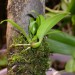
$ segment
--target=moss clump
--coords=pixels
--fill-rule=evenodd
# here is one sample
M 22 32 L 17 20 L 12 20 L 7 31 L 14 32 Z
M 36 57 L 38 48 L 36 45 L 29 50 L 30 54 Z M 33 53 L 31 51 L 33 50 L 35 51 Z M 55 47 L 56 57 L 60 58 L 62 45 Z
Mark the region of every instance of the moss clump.
M 12 59 L 9 61 L 9 64 L 10 68 L 14 65 L 16 65 L 16 68 L 13 69 L 14 75 L 16 72 L 16 75 L 45 75 L 46 70 L 49 68 L 50 64 L 50 58 L 49 60 L 50 50 L 48 48 L 47 44 L 45 40 L 43 40 L 43 41 L 40 46 L 41 47 L 39 47 L 35 49 L 32 48 L 28 50 L 26 50 L 26 47 L 17 47 L 15 48 L 15 52 L 8 58 Z M 27 43 L 25 39 L 21 34 L 18 38 L 14 39 L 13 43 L 17 44 L 18 43 L 23 43 L 21 44 L 26 43 Z M 10 69 L 8 70 L 10 71 Z

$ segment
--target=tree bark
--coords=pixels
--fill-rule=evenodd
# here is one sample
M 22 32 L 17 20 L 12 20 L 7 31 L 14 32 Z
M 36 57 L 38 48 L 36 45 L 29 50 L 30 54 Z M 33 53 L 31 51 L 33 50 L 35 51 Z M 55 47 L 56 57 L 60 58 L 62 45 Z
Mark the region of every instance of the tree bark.
M 34 17 L 38 16 L 34 13 L 32 13 L 32 9 L 33 10 L 40 14 L 44 14 L 45 10 L 44 6 L 45 4 L 45 0 L 8 0 L 8 4 L 7 8 L 8 14 L 7 15 L 8 19 L 10 19 L 17 23 L 18 24 L 22 27 L 23 27 L 26 32 L 28 32 L 28 28 L 29 22 L 30 16 L 29 18 L 28 14 L 32 14 Z M 7 25 L 7 48 L 9 48 L 9 47 L 12 43 L 13 37 L 17 35 L 17 33 L 14 27 L 9 23 Z M 11 57 L 10 53 L 11 54 L 8 50 L 8 68 L 9 66 L 9 62 L 10 64 L 9 59 Z M 14 74 L 8 73 L 8 75 L 12 75 Z
M 25 29 L 27 33 L 28 29 L 27 29 L 29 22 L 29 16 L 26 15 L 28 14 L 32 14 L 35 18 L 36 16 L 35 12 L 34 14 L 30 12 L 33 10 L 40 14 L 43 14 L 45 11 L 44 4 L 44 0 L 41 0 L 41 3 L 40 0 L 8 0 L 8 7 L 7 5 L 8 13 L 8 19 L 10 19 L 14 21 Z M 14 33 L 15 29 L 14 31 L 13 28 L 8 22 L 7 29 L 7 47 L 9 47 L 9 45 L 10 45 L 12 41 L 12 37 L 14 36 L 15 32 Z

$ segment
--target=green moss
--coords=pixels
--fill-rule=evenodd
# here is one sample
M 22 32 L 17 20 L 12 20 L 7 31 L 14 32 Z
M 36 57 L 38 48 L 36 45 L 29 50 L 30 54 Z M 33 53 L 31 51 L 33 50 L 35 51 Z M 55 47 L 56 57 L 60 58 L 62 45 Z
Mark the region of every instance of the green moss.
M 50 51 L 47 46 L 47 44 L 44 39 L 43 41 L 40 46 L 41 47 L 39 47 L 35 49 L 32 48 L 28 50 L 24 50 L 27 48 L 25 47 L 17 47 L 16 46 L 15 51 L 10 57 L 11 60 L 9 62 L 10 69 L 9 68 L 9 72 L 11 68 L 13 65 L 17 65 L 16 69 L 13 70 L 14 73 L 16 73 L 16 75 L 45 75 L 46 69 L 47 71 L 50 65 L 50 58 L 49 60 Z M 23 43 L 21 44 L 25 43 L 26 44 L 27 43 L 25 39 L 22 35 L 19 35 L 16 39 L 16 36 L 13 42 L 14 44 L 18 44 L 21 43 L 19 44 Z

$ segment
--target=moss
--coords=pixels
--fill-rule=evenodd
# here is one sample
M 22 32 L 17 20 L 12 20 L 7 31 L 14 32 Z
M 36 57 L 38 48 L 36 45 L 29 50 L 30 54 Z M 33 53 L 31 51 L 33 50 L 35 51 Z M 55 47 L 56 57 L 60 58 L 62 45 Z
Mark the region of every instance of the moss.
M 50 65 L 50 58 L 49 60 L 50 51 L 45 40 L 46 39 L 44 39 L 40 46 L 41 47 L 39 47 L 35 49 L 32 48 L 28 50 L 24 50 L 27 48 L 25 47 L 16 47 L 15 50 L 17 50 L 10 55 L 9 65 L 8 66 L 10 67 L 9 71 L 10 71 L 13 65 L 17 65 L 15 69 L 13 70 L 14 74 L 19 75 L 45 75 L 46 69 L 47 71 Z M 23 43 L 21 44 L 26 43 L 27 43 L 27 42 L 23 36 L 21 35 L 20 35 L 16 38 L 15 36 L 15 39 L 13 41 L 14 44 Z

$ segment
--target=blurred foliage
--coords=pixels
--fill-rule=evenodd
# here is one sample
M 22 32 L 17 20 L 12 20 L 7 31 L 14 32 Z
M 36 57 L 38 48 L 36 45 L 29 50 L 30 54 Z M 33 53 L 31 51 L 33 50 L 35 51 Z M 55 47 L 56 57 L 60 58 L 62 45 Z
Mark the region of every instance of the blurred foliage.
M 50 9 L 50 6 L 49 9 L 45 9 L 48 10 L 50 13 L 52 17 L 53 13 L 51 13 L 52 11 L 56 12 L 61 11 L 70 12 L 70 16 L 64 17 L 66 18 L 62 20 L 60 24 L 58 24 L 58 29 L 61 29 L 63 31 L 64 28 L 65 31 L 64 32 L 67 32 L 72 35 L 75 35 L 75 23 L 74 25 L 75 17 L 74 19 L 75 13 L 75 0 L 63 0 L 59 1 L 59 3 L 55 5 L 54 5 L 53 9 Z M 53 5 L 55 3 L 53 0 Z M 54 10 L 55 9 L 57 10 Z M 49 15 L 48 14 L 48 16 L 49 16 Z
M 2 55 L 1 53 L 0 58 L 0 69 L 5 68 L 6 67 L 8 62 L 7 63 L 7 59 L 6 55 Z
M 74 36 L 75 34 L 75 17 L 74 19 L 75 15 L 75 0 L 61 0 L 61 6 L 62 10 L 67 11 L 69 11 L 71 14 L 70 18 L 73 26 L 72 27 L 72 31 Z M 69 20 L 68 22 L 70 22 Z M 66 21 L 66 20 L 65 19 L 65 21 Z

